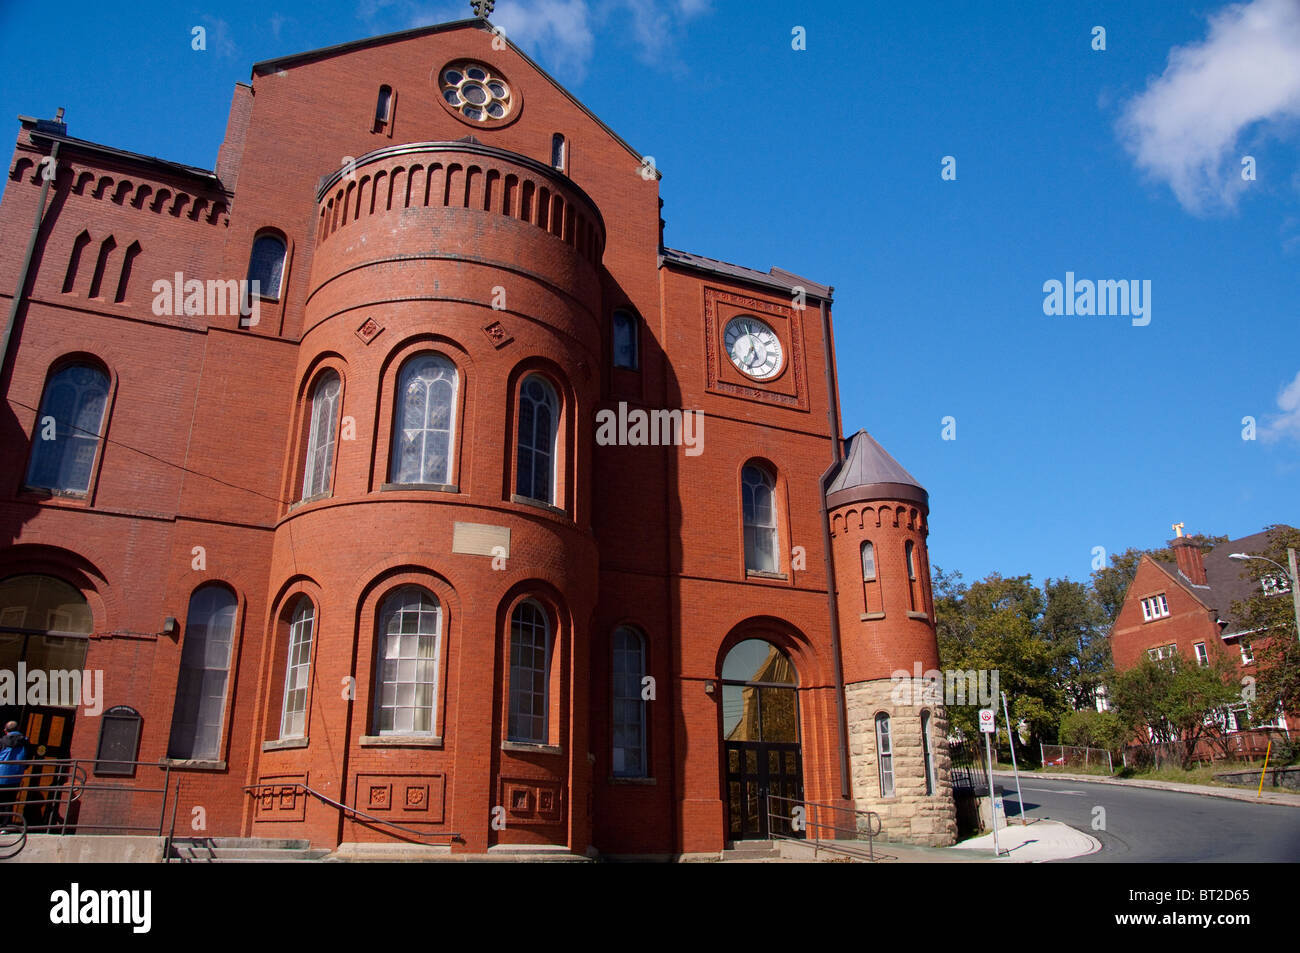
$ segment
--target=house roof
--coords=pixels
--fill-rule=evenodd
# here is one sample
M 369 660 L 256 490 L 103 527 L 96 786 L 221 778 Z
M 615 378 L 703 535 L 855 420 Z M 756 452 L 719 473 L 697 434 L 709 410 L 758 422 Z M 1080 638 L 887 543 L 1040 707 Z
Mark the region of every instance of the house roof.
M 890 499 L 916 502 L 928 510 L 928 493 L 864 428 L 845 441 L 846 457 L 827 490 L 827 506 L 833 508 L 847 503 L 877 499 Z
M 780 290 L 784 294 L 789 294 L 797 288 L 803 288 L 807 296 L 829 302 L 833 294 L 833 287 L 820 284 L 801 277 L 783 269 L 773 267 L 767 273 L 742 266 L 671 248 L 663 248 L 659 257 L 660 266 L 667 264 Z
M 1225 639 L 1241 634 L 1238 620 L 1231 615 L 1233 602 L 1243 602 L 1256 595 L 1258 583 L 1246 571 L 1246 567 L 1240 562 L 1229 559 L 1231 553 L 1261 554 L 1269 547 L 1268 532 L 1262 531 L 1251 535 L 1219 544 L 1203 555 L 1207 584 L 1203 586 L 1192 583 L 1179 569 L 1176 563 L 1152 558 L 1152 562 L 1168 574 L 1208 609 L 1216 610 L 1219 620 L 1228 623 L 1222 634 Z

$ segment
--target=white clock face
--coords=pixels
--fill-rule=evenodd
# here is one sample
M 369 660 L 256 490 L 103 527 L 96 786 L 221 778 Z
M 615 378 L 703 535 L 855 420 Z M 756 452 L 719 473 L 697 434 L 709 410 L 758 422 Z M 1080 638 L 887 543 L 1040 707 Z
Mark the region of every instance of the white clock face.
M 770 379 L 780 372 L 783 365 L 783 350 L 776 333 L 764 322 L 752 316 L 744 315 L 729 320 L 724 333 L 725 346 L 732 361 L 743 373 L 757 380 Z

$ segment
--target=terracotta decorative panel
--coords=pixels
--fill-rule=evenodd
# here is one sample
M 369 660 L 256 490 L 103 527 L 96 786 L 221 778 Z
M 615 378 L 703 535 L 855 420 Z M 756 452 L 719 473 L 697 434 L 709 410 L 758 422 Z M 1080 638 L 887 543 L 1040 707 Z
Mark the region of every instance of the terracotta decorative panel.
M 305 817 L 305 804 L 307 796 L 296 784 L 307 785 L 307 774 L 289 775 L 263 776 L 258 778 L 259 789 L 255 804 L 254 822 L 270 822 L 303 821 Z
M 550 825 L 563 823 L 563 788 L 560 783 L 532 779 L 502 778 L 500 782 L 502 794 L 501 802 L 507 807 L 508 826 L 531 825 Z
M 355 784 L 355 804 L 359 810 L 381 817 L 388 817 L 397 823 L 416 823 L 441 824 L 445 818 L 445 774 L 421 774 L 381 775 L 365 774 L 357 776 Z

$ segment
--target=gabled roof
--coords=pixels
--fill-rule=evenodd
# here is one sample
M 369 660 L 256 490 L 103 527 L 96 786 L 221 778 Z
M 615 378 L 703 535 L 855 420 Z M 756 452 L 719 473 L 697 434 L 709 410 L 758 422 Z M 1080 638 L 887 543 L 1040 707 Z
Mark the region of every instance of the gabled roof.
M 1262 531 L 1251 535 L 1219 544 L 1202 556 L 1208 583 L 1203 586 L 1194 583 L 1172 562 L 1144 556 L 1208 609 L 1216 612 L 1219 620 L 1228 623 L 1221 636 L 1228 639 L 1240 634 L 1239 620 L 1232 616 L 1233 602 L 1244 602 L 1257 594 L 1257 582 L 1245 572 L 1245 567 L 1241 562 L 1228 559 L 1231 553 L 1260 554 L 1269 546 L 1268 532 Z
M 426 26 L 362 39 L 258 62 L 251 67 L 253 76 L 272 74 L 285 69 L 370 47 L 403 41 L 437 33 L 470 28 L 493 31 L 493 27 L 486 18 L 472 18 Z M 512 50 L 640 162 L 644 157 L 566 88 L 519 47 L 503 31 L 498 34 Z M 662 178 L 661 174 L 656 167 L 654 171 L 656 178 Z
M 827 507 L 832 508 L 848 503 L 876 499 L 888 499 L 916 502 L 928 511 L 928 493 L 911 474 L 902 467 L 864 428 L 846 441 L 846 457 L 827 490 Z
M 766 273 L 738 265 L 675 249 L 664 247 L 661 251 L 659 258 L 660 267 L 666 264 L 779 290 L 787 296 L 797 288 L 803 288 L 807 296 L 831 302 L 833 287 L 820 284 L 801 277 L 783 269 L 773 267 Z

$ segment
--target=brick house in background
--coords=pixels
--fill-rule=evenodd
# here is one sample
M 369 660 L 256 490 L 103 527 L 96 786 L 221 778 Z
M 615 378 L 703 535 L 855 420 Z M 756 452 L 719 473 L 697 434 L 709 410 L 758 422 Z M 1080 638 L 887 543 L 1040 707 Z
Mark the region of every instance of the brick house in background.
M 1260 554 L 1267 549 L 1268 533 L 1262 532 L 1220 544 L 1206 552 L 1181 533 L 1168 543 L 1176 558 L 1173 563 L 1143 555 L 1110 635 L 1114 667 L 1119 672 L 1136 666 L 1144 655 L 1155 660 L 1170 657 L 1175 651 L 1183 658 L 1205 664 L 1213 654 L 1225 657 L 1235 663 L 1242 677 L 1256 673 L 1253 639 L 1263 639 L 1263 634 L 1244 630 L 1231 613 L 1232 603 L 1251 599 L 1258 583 L 1243 573 L 1243 563 L 1228 558 L 1231 553 Z M 1288 580 L 1280 575 L 1264 579 L 1265 593 L 1290 599 Z M 1246 729 L 1248 705 L 1243 702 L 1229 713 L 1228 731 Z M 1266 725 L 1288 728 L 1287 714 L 1281 713 Z
M 61 121 L 23 119 L 0 208 L 0 288 L 14 324 L 0 363 L 0 666 L 103 672 L 103 714 L 27 699 L 6 709 L 49 756 L 97 760 L 91 775 L 113 775 L 128 760 L 143 785 L 165 764 L 182 782 L 179 834 L 202 807 L 203 834 L 308 838 L 316 846 L 414 841 L 466 852 L 545 845 L 617 855 L 690 855 L 770 833 L 762 792 L 881 812 L 886 836 L 934 845 L 955 839 L 944 712 L 891 701 L 891 674 L 938 667 L 928 556 L 928 494 L 865 431 L 842 441 L 828 288 L 781 270 L 760 272 L 662 246 L 658 170 L 483 20 L 464 20 L 262 62 L 236 91 L 214 172 L 71 138 Z M 154 823 L 159 803 L 139 796 L 131 816 L 105 822 Z M 81 823 L 104 809 L 87 793 Z M 617 441 L 597 427 L 617 418 Z

